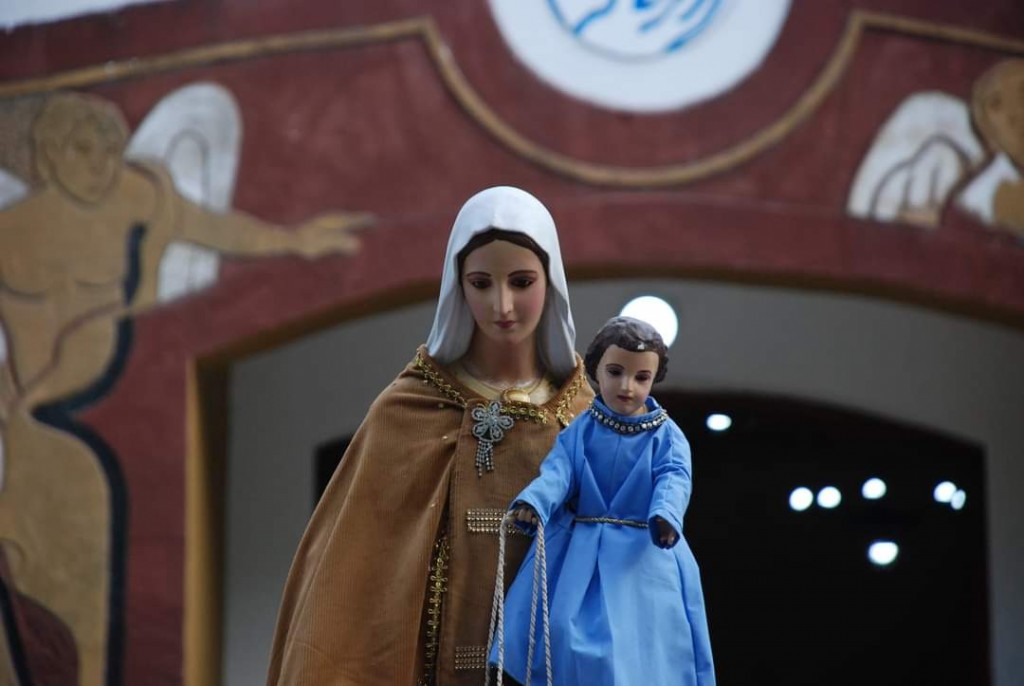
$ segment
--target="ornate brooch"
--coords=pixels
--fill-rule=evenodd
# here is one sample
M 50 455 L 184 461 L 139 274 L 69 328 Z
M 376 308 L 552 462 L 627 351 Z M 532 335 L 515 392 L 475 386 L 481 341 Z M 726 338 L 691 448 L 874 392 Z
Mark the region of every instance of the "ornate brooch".
M 621 421 L 617 418 L 601 411 L 595 404 L 590 407 L 588 411 L 599 423 L 619 433 L 628 435 L 642 433 L 642 432 L 652 430 L 662 425 L 669 418 L 667 413 L 663 408 L 653 419 L 633 423 Z
M 493 471 L 493 448 L 494 444 L 501 441 L 514 424 L 514 419 L 501 413 L 501 404 L 497 401 L 492 401 L 486 405 L 479 405 L 471 410 L 471 417 L 475 422 L 472 429 L 472 433 L 478 440 L 475 464 L 478 476 L 482 475 L 483 471 Z

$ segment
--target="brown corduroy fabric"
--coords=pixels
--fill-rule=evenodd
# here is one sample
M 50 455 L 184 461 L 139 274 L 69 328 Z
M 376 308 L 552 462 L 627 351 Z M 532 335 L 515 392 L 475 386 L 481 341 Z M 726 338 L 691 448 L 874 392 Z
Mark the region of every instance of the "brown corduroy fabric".
M 563 423 L 586 409 L 593 397 L 579 360 L 575 371 L 550 401 L 539 408 L 547 421 L 521 417 L 494 450 L 494 471 L 478 475 L 474 464 L 477 445 L 470 411 L 484 402 L 433 361 L 421 346 L 415 359 L 373 403 L 314 513 L 297 552 L 286 584 L 271 654 L 268 686 L 413 686 L 422 675 L 424 656 L 424 622 L 431 555 L 438 534 L 447 531 L 451 551 L 443 604 L 436 673 L 437 686 L 482 683 L 484 671 L 477 667 L 457 669 L 455 656 L 479 654 L 486 644 L 497 557 L 497 534 L 469 531 L 466 512 L 479 509 L 503 511 L 512 499 L 536 474 Z M 511 537 L 505 578 L 512 579 L 526 550 L 526 539 Z

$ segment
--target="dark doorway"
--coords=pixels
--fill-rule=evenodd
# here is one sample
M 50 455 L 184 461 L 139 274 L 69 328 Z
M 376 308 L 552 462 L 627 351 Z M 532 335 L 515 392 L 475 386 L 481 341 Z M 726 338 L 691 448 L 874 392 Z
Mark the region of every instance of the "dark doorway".
M 702 571 L 718 680 L 724 686 L 766 684 L 850 686 L 923 684 L 990 685 L 983 450 L 956 439 L 859 413 L 772 397 L 660 393 L 658 398 L 689 437 L 693 453 L 694 491 L 684 528 Z M 840 504 L 830 510 L 815 504 L 800 512 L 790 508 L 790 492 L 803 485 L 814 493 L 833 485 L 842 495 Z M 880 538 L 898 543 L 900 553 L 890 565 L 880 567 L 868 560 L 868 545 Z M 967 495 L 958 508 L 934 498 L 935 485 L 948 479 Z M 885 496 L 873 501 L 862 496 L 862 484 L 872 476 L 885 480 Z M 730 429 L 716 433 L 705 424 L 711 413 L 727 414 L 733 420 Z

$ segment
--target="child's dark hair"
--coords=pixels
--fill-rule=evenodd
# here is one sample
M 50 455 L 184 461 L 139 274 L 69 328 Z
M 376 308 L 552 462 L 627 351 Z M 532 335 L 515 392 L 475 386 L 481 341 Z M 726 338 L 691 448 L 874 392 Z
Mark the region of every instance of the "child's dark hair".
M 599 363 L 605 352 L 610 346 L 614 345 L 631 352 L 656 352 L 659 359 L 658 369 L 654 377 L 654 383 L 660 382 L 666 376 L 668 360 L 667 348 L 661 336 L 653 326 L 641 320 L 630 317 L 618 316 L 608 320 L 595 336 L 587 350 L 584 360 L 586 372 L 597 383 L 597 370 Z

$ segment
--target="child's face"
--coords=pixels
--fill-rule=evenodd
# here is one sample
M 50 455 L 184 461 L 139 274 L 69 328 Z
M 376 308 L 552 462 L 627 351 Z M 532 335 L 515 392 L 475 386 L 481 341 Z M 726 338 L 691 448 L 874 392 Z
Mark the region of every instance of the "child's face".
M 597 367 L 597 380 L 601 396 L 607 406 L 618 414 L 629 416 L 642 414 L 646 411 L 645 404 L 650 392 L 659 364 L 658 354 L 652 351 L 638 352 L 628 351 L 616 345 L 611 345 L 604 353 Z

